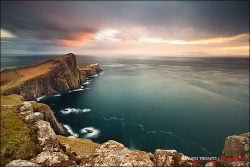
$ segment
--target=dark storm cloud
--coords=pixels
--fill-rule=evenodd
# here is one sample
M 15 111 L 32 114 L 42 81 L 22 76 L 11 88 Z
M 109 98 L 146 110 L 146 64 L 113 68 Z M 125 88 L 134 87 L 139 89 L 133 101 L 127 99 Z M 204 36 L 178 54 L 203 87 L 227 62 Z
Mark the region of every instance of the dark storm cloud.
M 133 27 L 143 27 L 145 30 L 144 34 L 139 34 L 149 37 L 162 37 L 189 40 L 204 38 L 210 38 L 218 36 L 231 36 L 239 34 L 247 33 L 249 29 L 249 2 L 245 1 L 214 2 L 184 1 L 185 2 L 177 1 L 157 1 L 159 2 L 148 1 L 144 2 L 140 1 L 135 2 L 131 1 L 106 2 L 96 1 L 75 1 L 71 2 L 67 1 L 57 1 L 33 2 L 2 2 L 1 12 L 2 28 L 7 30 L 19 37 L 26 38 L 33 38 L 45 40 L 56 40 L 60 39 L 69 40 L 75 40 L 71 33 L 95 33 L 106 28 L 113 28 L 129 33 L 120 34 L 120 38 L 127 38 L 136 39 L 136 35 L 127 31 L 133 31 Z

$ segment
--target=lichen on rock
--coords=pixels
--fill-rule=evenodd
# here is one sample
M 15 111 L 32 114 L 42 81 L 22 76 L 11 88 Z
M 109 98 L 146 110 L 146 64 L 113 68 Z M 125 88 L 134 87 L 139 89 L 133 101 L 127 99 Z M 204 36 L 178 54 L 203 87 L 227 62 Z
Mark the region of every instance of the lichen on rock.
M 64 160 L 69 160 L 68 156 L 59 152 L 58 152 L 45 151 L 41 153 L 31 160 L 32 162 L 43 165 L 44 166 L 49 166 L 55 163 L 58 163 Z
M 51 127 L 49 122 L 41 120 L 40 120 L 36 122 L 35 125 L 38 129 L 37 131 L 38 135 L 39 144 L 42 146 L 44 151 L 59 151 L 60 149 L 59 143 L 57 139 L 56 135 Z
M 23 166 L 28 167 L 29 166 L 36 167 L 41 166 L 37 164 L 26 160 L 15 160 L 11 161 L 8 165 L 7 163 L 6 167 L 18 167 Z

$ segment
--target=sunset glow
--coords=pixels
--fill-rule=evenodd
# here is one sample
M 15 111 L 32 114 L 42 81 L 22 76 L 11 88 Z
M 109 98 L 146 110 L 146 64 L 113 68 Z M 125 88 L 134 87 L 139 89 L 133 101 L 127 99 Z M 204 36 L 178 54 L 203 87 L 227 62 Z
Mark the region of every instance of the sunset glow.
M 40 48 L 41 52 L 56 53 L 72 50 L 76 53 L 82 54 L 101 55 L 137 54 L 166 55 L 177 56 L 187 54 L 217 56 L 224 55 L 237 55 L 249 56 L 249 12 L 247 2 L 182 2 L 163 1 L 159 2 L 98 2 L 41 2 L 3 3 L 2 17 L 1 38 L 2 44 L 1 48 L 3 53 L 28 53 L 37 52 L 36 47 Z M 31 7 L 35 15 L 30 16 Z M 38 6 L 44 6 L 44 11 Z M 20 10 L 14 10 L 15 7 Z M 56 13 L 60 10 L 60 14 Z

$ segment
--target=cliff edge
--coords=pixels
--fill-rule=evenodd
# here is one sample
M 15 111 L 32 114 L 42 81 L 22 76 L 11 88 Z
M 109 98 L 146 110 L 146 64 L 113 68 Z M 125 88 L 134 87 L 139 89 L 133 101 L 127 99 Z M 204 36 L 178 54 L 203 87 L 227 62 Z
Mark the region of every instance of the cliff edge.
M 1 89 L 1 95 L 5 95 L 16 94 L 23 96 L 25 100 L 36 100 L 38 97 L 46 95 L 53 95 L 57 92 L 66 92 L 75 89 L 79 88 L 81 84 L 85 82 L 87 77 L 96 73 L 103 70 L 97 65 L 86 66 L 86 68 L 78 70 L 76 62 L 76 56 L 72 52 L 61 57 L 50 59 L 40 62 L 26 66 L 13 69 L 8 69 L 1 72 L 1 83 L 0 81 Z

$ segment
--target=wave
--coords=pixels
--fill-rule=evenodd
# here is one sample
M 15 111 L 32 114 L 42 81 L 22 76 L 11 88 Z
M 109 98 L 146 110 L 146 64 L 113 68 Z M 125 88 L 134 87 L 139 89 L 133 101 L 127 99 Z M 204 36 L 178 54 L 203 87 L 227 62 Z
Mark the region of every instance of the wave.
M 87 81 L 82 84 L 85 85 L 86 85 L 90 83 L 91 82 Z
M 36 101 L 40 101 L 42 99 L 46 97 L 46 95 L 43 96 L 39 97 L 38 97 Z
M 73 131 L 69 125 L 65 124 L 62 125 L 71 133 L 71 136 L 68 137 L 75 138 L 79 137 L 79 134 L 73 132 Z
M 100 130 L 96 129 L 93 127 L 86 127 L 82 129 L 81 128 L 81 133 L 82 133 L 85 135 L 82 137 L 87 138 L 97 138 L 99 136 L 100 132 Z M 87 130 L 91 130 L 92 132 L 93 133 L 88 133 Z
M 90 112 L 91 110 L 92 109 L 84 108 L 86 109 L 72 108 L 66 108 L 60 111 L 64 114 L 74 113 L 85 112 Z
M 71 90 L 74 91 L 83 91 L 85 89 L 81 87 L 82 88 Z

